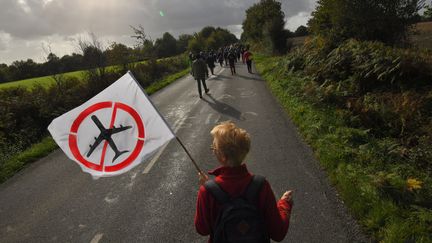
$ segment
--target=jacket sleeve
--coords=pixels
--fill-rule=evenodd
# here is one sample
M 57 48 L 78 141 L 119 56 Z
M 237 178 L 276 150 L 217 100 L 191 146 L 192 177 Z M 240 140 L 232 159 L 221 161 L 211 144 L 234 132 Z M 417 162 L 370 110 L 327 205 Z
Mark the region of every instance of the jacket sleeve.
M 198 193 L 197 201 L 196 206 L 195 221 L 194 219 L 196 231 L 200 234 L 204 236 L 209 235 L 210 233 L 210 216 L 209 203 L 207 193 L 204 186 L 200 186 Z
M 266 223 L 268 232 L 271 239 L 278 242 L 283 240 L 288 232 L 290 216 L 291 214 L 292 204 L 284 200 L 279 200 L 277 203 L 274 194 L 269 183 L 266 181 L 261 191 L 260 196 L 260 201 L 261 209 L 263 209 L 264 219 Z

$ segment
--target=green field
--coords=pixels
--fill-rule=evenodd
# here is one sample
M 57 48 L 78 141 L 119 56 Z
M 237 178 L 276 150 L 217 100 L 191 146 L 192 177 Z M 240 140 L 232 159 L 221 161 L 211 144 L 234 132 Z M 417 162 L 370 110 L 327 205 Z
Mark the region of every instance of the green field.
M 7 88 L 20 86 L 27 87 L 31 87 L 37 84 L 39 84 L 43 86 L 48 86 L 51 84 L 55 83 L 55 81 L 52 76 L 42 76 L 44 77 L 39 77 L 22 80 L 4 83 L 0 84 L 0 88 Z M 82 78 L 85 73 L 85 71 L 75 71 L 73 72 L 69 72 L 62 74 L 65 77 L 75 77 L 79 79 Z
M 3 88 L 7 88 L 21 86 L 29 88 L 35 85 L 39 84 L 43 86 L 48 86 L 55 83 L 55 81 L 52 74 L 47 76 L 39 77 L 22 80 L 4 83 L 0 84 L 0 89 Z M 59 74 L 61 75 L 65 78 L 76 77 L 74 78 L 82 79 L 86 72 L 87 71 L 81 70 L 80 71 L 76 71 Z M 121 69 L 121 66 L 117 65 L 113 65 L 115 66 L 111 66 L 107 67 L 107 71 L 113 71 Z M 134 63 L 135 64 L 140 64 L 145 62 L 146 61 L 143 61 Z

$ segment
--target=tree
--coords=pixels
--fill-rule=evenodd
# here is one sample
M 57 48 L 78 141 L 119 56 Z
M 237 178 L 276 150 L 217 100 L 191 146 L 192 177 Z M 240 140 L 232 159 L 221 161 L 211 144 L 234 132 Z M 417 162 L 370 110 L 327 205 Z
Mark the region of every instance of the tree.
M 48 53 L 46 58 L 45 59 L 46 61 L 38 66 L 40 66 L 40 71 L 42 75 L 52 75 L 56 74 L 60 72 L 60 58 L 56 55 L 54 53 L 50 52 L 51 53 Z
M 177 54 L 177 49 L 176 51 L 177 46 L 177 42 L 175 38 L 169 33 L 165 32 L 162 37 L 162 38 L 157 39 L 155 43 L 155 50 L 157 57 L 167 57 L 172 56 Z
M 137 27 L 129 26 L 133 29 L 134 33 L 131 37 L 136 39 L 136 43 L 135 50 L 137 50 L 139 54 L 138 60 L 142 60 L 150 58 L 154 58 L 155 53 L 154 49 L 154 45 L 153 41 L 150 37 L 146 35 L 144 28 L 140 25 Z
M 176 48 L 178 53 L 182 53 L 186 51 L 188 47 L 189 39 L 190 41 L 193 37 L 192 35 L 186 34 L 180 34 L 177 41 L 177 48 Z
M 262 0 L 246 10 L 246 18 L 243 22 L 243 39 L 254 42 L 266 42 L 266 39 L 271 42 L 272 51 L 276 53 L 284 53 L 286 50 L 286 42 L 289 32 L 284 29 L 285 23 L 285 17 L 284 13 L 281 9 L 281 3 L 275 0 Z
M 209 26 L 202 29 L 199 33 L 195 33 L 189 41 L 188 46 L 188 50 L 194 52 L 192 53 L 197 53 L 201 51 L 208 50 L 216 50 L 221 47 L 229 45 L 237 42 L 238 41 L 235 35 L 230 32 L 226 29 L 220 28 L 221 27 L 216 28 Z M 206 36 L 209 32 L 211 34 Z
M 36 63 L 31 59 L 27 59 L 26 61 L 20 60 L 22 61 L 14 61 L 9 67 L 9 71 L 11 75 L 12 80 L 9 81 L 11 81 L 25 79 L 33 77 L 39 76 L 40 72 L 38 69 L 38 64 Z
M 116 65 L 120 64 L 122 66 L 123 70 L 124 71 L 128 70 L 128 65 L 131 61 L 131 52 L 127 46 L 123 44 L 119 43 L 113 42 L 108 48 L 105 52 L 105 57 L 106 55 L 108 65 Z
M 380 41 L 392 45 L 403 43 L 407 40 L 407 36 L 410 27 L 414 21 L 418 11 L 424 3 L 424 0 L 384 0 L 380 1 L 370 0 L 319 0 L 310 20 L 308 24 L 312 33 L 316 35 L 320 35 L 330 40 L 336 45 L 342 41 L 350 38 L 354 38 L 359 40 Z
M 43 63 L 42 68 L 46 74 L 54 74 L 59 72 L 59 62 L 60 58 L 56 55 L 53 53 L 50 42 L 46 43 L 41 45 L 44 52 L 47 57 L 45 59 L 45 63 Z
M 201 36 L 206 39 L 206 38 L 210 37 L 211 34 L 217 30 L 213 27 L 211 26 L 207 26 L 203 28 L 200 32 Z
M 264 43 L 269 43 L 265 46 L 270 46 L 273 53 L 283 54 L 286 53 L 287 49 L 287 40 L 290 36 L 290 32 L 289 31 L 284 29 L 285 22 L 283 19 L 276 17 L 272 17 L 274 18 L 269 19 L 264 26 L 263 30 L 264 36 Z
M 89 33 L 91 40 L 87 40 L 79 39 L 77 44 L 82 52 L 83 57 L 83 61 L 85 65 L 90 76 L 102 78 L 105 76 L 107 63 L 102 44 L 97 38 L 94 33 Z
M 195 33 L 193 38 L 189 41 L 188 45 L 188 49 L 192 52 L 194 53 L 198 53 L 206 48 L 205 43 L 205 41 L 199 34 Z
M 213 32 L 206 40 L 205 43 L 205 47 L 206 45 L 207 49 L 216 50 L 223 45 L 224 41 L 224 40 L 221 34 L 217 32 Z
M 65 72 L 72 71 L 81 70 L 85 68 L 83 64 L 83 57 L 81 54 L 73 53 L 70 55 L 65 55 L 61 58 L 60 59 L 60 68 L 61 72 Z
M 298 27 L 294 33 L 294 36 L 300 37 L 301 36 L 307 36 L 308 34 L 308 30 L 306 26 L 301 25 L 301 26 Z
M 141 47 L 145 45 L 146 41 L 147 41 L 150 39 L 146 34 L 144 29 L 141 24 L 137 27 L 131 26 L 130 25 L 130 29 L 131 27 L 134 33 L 131 37 L 136 39 L 136 47 Z
M 432 6 L 426 6 L 425 9 L 423 16 L 424 19 L 428 21 L 432 20 Z
M 8 68 L 7 64 L 0 64 L 0 83 L 3 83 L 9 81 L 7 75 Z
M 216 35 L 220 37 L 221 40 L 222 38 L 222 42 L 218 47 L 218 48 L 224 46 L 236 43 L 238 40 L 236 36 L 229 31 L 229 30 L 218 27 L 216 30 Z

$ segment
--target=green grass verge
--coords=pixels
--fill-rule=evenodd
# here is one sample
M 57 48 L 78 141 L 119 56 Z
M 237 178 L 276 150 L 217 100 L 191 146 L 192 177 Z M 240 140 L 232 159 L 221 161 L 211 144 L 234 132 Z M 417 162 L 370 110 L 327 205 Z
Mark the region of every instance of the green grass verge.
M 148 95 L 150 95 L 163 88 L 167 86 L 176 80 L 180 78 L 189 74 L 190 72 L 190 68 L 188 68 L 184 70 L 174 74 L 168 76 L 162 80 L 154 83 L 145 89 Z
M 306 77 L 291 73 L 287 70 L 282 57 L 268 57 L 255 55 L 256 66 L 259 72 L 266 81 L 271 91 L 277 98 L 298 128 L 306 142 L 314 149 L 315 155 L 327 172 L 331 181 L 336 187 L 350 211 L 364 228 L 366 233 L 370 235 L 379 242 L 432 242 L 432 210 L 422 207 L 400 205 L 382 194 L 377 188 L 376 184 L 380 181 L 377 176 L 380 172 L 379 166 L 371 166 L 366 161 L 380 161 L 379 155 L 382 151 L 381 157 L 386 154 L 378 145 L 378 141 L 368 135 L 368 131 L 347 126 L 345 122 L 344 112 L 334 107 L 322 105 L 318 106 L 311 103 L 303 93 Z
M 0 167 L 0 183 L 3 182 L 10 177 L 23 168 L 29 163 L 36 160 L 46 156 L 57 148 L 57 145 L 51 137 L 46 137 L 39 143 L 33 145 L 28 149 L 14 156 L 8 160 L 6 160 L 4 164 Z
M 33 145 L 28 149 L 20 153 L 13 156 L 2 164 L 0 164 L 0 183 L 5 181 L 27 165 L 28 164 L 46 156 L 58 148 L 57 144 L 54 141 L 49 135 L 40 142 Z M 180 78 L 189 74 L 190 69 L 188 68 L 179 72 L 169 75 L 161 80 L 154 83 L 145 89 L 148 95 L 150 95 L 174 82 L 176 80 Z

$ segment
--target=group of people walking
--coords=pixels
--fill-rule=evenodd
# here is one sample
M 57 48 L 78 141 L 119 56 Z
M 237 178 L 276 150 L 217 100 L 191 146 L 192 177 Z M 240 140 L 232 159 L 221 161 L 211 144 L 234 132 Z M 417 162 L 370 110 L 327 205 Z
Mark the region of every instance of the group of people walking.
M 209 92 L 205 80 L 209 77 L 209 73 L 214 76 L 214 70 L 217 62 L 222 67 L 229 67 L 232 75 L 236 74 L 235 64 L 241 60 L 242 62 L 247 64 L 248 72 L 252 74 L 252 54 L 249 50 L 249 48 L 239 44 L 219 48 L 217 52 L 210 50 L 207 52 L 202 51 L 198 53 L 194 54 L 191 51 L 189 54 L 189 60 L 191 64 L 191 72 L 193 76 L 197 81 L 198 85 L 198 90 L 200 98 L 202 98 L 202 94 L 201 83 L 203 87 L 206 94 Z

